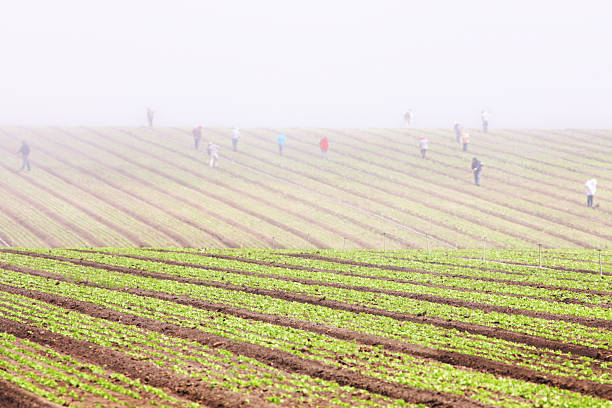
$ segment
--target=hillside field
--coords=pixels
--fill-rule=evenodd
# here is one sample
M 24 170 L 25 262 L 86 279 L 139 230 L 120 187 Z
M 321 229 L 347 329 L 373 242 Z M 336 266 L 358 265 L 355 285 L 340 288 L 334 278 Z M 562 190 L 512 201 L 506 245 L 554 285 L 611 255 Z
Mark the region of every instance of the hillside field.
M 231 150 L 231 129 L 205 128 L 200 152 L 195 150 L 190 128 L 60 128 L 0 127 L 0 245 L 15 247 L 150 247 L 319 249 L 423 249 L 480 248 L 485 240 L 488 248 L 573 248 L 610 248 L 612 237 L 612 130 L 495 130 L 487 134 L 472 130 L 469 152 L 462 152 L 452 129 L 242 129 L 237 152 Z M 586 208 L 584 182 L 593 177 L 598 180 L 597 209 Z M 23 139 L 30 143 L 32 170 L 19 172 L 20 158 L 16 153 Z M 209 139 L 220 145 L 219 168 L 209 168 L 204 150 Z M 484 162 L 481 187 L 475 187 L 470 167 L 473 155 Z M 418 136 L 427 135 L 430 147 L 425 160 L 419 156 Z M 318 144 L 323 134 L 329 138 L 328 160 L 322 160 Z M 288 138 L 283 157 L 278 152 L 275 137 L 284 132 Z
M 270 407 L 495 407 L 518 408 L 547 407 L 612 407 L 612 262 L 599 263 L 598 252 L 577 250 L 511 251 L 490 249 L 484 262 L 480 250 L 360 250 L 214 249 L 112 248 L 34 249 L 0 248 L 0 406 L 5 407 Z

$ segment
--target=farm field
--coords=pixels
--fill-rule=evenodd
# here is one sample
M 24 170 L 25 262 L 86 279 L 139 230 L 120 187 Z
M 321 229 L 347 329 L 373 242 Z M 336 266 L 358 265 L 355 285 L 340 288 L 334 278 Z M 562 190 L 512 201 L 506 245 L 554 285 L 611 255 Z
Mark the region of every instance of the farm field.
M 88 247 L 84 248 L 0 248 L 0 406 L 142 407 L 147 406 L 186 407 L 313 407 L 317 406 L 360 407 L 396 406 L 419 407 L 612 407 L 612 267 L 606 250 L 600 267 L 598 251 L 576 250 L 513 251 L 491 248 L 482 261 L 482 250 L 352 250 L 230 249 Z
M 612 132 L 607 130 L 500 130 L 485 134 L 469 129 L 472 136 L 469 152 L 461 152 L 452 129 L 242 129 L 237 152 L 231 150 L 231 130 L 220 128 L 204 128 L 203 147 L 209 139 L 220 145 L 219 168 L 208 168 L 205 151 L 195 151 L 190 128 L 50 127 L 1 127 L 0 140 L 0 245 L 8 247 L 161 247 L 315 249 L 428 249 L 481 248 L 485 237 L 488 248 L 567 248 L 610 248 L 612 236 L 612 174 Z M 594 176 L 599 181 L 595 210 L 586 208 L 583 183 Z M 15 153 L 24 139 L 31 145 L 32 171 L 17 172 L 21 160 Z M 474 185 L 470 167 L 473 155 L 485 162 L 481 188 Z M 419 135 L 427 135 L 430 147 L 425 160 L 420 157 L 417 146 Z M 317 143 L 324 134 L 329 138 L 330 148 L 327 161 L 321 158 Z M 288 134 L 284 156 L 279 156 L 275 137 L 282 132 Z

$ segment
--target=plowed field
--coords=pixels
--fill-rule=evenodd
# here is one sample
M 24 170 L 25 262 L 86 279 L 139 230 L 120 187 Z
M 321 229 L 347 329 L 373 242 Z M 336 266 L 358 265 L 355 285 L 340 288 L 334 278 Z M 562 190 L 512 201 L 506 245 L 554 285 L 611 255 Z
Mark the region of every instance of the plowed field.
M 546 250 L 542 252 L 488 250 L 487 261 L 480 260 L 480 250 L 382 251 L 212 249 L 112 248 L 70 249 L 0 248 L 0 407 L 136 407 L 155 406 L 180 407 L 312 407 L 319 406 L 350 407 L 406 406 L 411 407 L 612 407 L 612 265 L 599 261 L 598 251 Z

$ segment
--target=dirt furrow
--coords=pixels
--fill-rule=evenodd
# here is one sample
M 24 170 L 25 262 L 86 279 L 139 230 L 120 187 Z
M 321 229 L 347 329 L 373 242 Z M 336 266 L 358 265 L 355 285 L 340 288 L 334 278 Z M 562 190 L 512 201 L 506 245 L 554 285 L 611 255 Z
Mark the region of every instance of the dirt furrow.
M 373 197 L 359 191 L 355 191 L 349 188 L 338 185 L 332 185 L 323 178 L 294 169 L 286 170 L 322 184 L 361 198 L 365 200 L 373 200 Z M 414 198 L 397 191 L 392 191 L 379 185 L 372 184 L 360 179 L 352 178 L 351 180 L 361 184 L 369 188 L 383 192 L 392 196 L 399 196 L 410 199 Z M 446 229 L 454 231 L 460 234 L 465 235 L 475 240 L 480 240 L 480 237 L 462 230 L 456 226 L 443 223 L 434 219 L 428 221 L 433 225 Z M 401 208 L 388 202 L 374 201 L 398 212 L 408 214 L 412 216 L 421 218 L 422 214 L 417 213 L 407 208 Z M 344 178 L 351 172 L 343 173 L 329 169 L 325 169 L 329 173 Z M 312 162 L 294 157 L 291 159 L 296 162 L 312 166 Z M 420 231 L 422 235 L 428 235 L 444 243 L 444 240 L 431 234 Z M 249 135 L 255 138 L 262 139 L 262 137 L 254 133 L 249 133 Z M 254 156 L 244 153 L 244 154 L 253 159 L 262 160 Z M 297 149 L 294 147 L 291 149 L 302 152 L 306 152 L 302 149 Z M 271 152 L 271 149 L 262 149 L 267 152 Z
M 404 279 L 326 269 L 299 266 L 290 264 L 255 260 L 242 257 L 216 254 L 211 254 L 203 252 L 196 253 L 187 251 L 171 250 L 145 249 L 146 251 L 157 252 L 176 253 L 231 260 L 270 267 L 274 267 L 311 272 L 318 272 L 385 281 L 410 284 L 419 286 L 441 288 L 469 292 L 500 295 L 521 298 L 530 298 L 553 302 L 558 302 L 560 300 L 543 297 L 522 295 L 503 292 L 499 292 L 458 287 Z M 595 291 L 584 289 L 577 289 L 555 286 L 535 284 L 490 278 L 483 278 L 454 274 L 432 272 L 418 269 L 393 267 L 393 270 L 398 271 L 449 277 L 479 281 L 500 283 L 518 286 L 532 287 L 540 289 L 562 290 L 579 293 L 587 293 L 605 296 L 612 296 L 612 292 Z M 314 281 L 303 279 L 293 279 L 285 278 L 279 275 L 271 274 L 264 274 L 248 272 L 249 275 L 288 280 L 305 283 Z M 568 299 L 561 301 L 564 303 L 580 304 L 590 306 L 607 308 L 612 307 L 612 305 L 602 304 L 593 304 L 574 299 Z M 76 251 L 83 252 L 106 253 L 96 251 L 78 250 Z M 116 253 L 112 255 L 121 255 Z
M 58 352 L 69 355 L 82 361 L 102 366 L 115 372 L 120 373 L 151 386 L 169 389 L 173 394 L 184 397 L 196 402 L 200 402 L 209 407 L 243 407 L 249 405 L 246 395 L 242 395 L 228 390 L 222 390 L 221 387 L 211 388 L 208 384 L 193 378 L 177 374 L 170 370 L 160 368 L 156 365 L 150 362 L 135 360 L 129 356 L 106 347 L 85 341 L 72 338 L 33 326 L 23 324 L 0 317 L 0 331 L 8 333 L 53 349 Z M 130 315 L 115 312 L 85 302 L 69 300 L 64 298 L 39 292 L 28 293 L 6 286 L 3 290 L 71 309 L 95 317 L 124 323 L 135 319 Z M 274 406 L 257 398 L 250 403 L 258 403 L 268 407 Z M 157 331 L 164 332 L 157 324 Z
M 46 246 L 53 247 L 58 247 L 62 246 L 58 240 L 46 232 L 37 227 L 33 224 L 26 218 L 22 214 L 15 212 L 7 206 L 0 200 L 0 211 L 7 216 L 17 222 L 23 227 L 43 242 Z
M 189 225 L 194 228 L 204 232 L 209 235 L 218 239 L 225 245 L 229 247 L 237 247 L 238 245 L 232 240 L 226 239 L 219 234 L 203 225 L 198 223 L 191 219 L 158 204 L 154 201 L 140 195 L 136 195 L 133 191 L 126 189 L 122 186 L 105 178 L 95 175 L 91 175 L 100 181 L 109 185 L 133 197 L 142 201 L 185 224 Z M 183 236 L 166 228 L 166 233 L 174 239 L 182 246 L 187 247 L 192 246 L 190 242 L 186 240 Z M 68 136 L 76 138 L 86 143 L 88 142 L 70 133 L 60 129 L 60 131 Z M 88 158 L 93 161 L 100 161 L 80 151 L 80 155 Z M 171 195 L 178 200 L 184 202 L 184 198 L 176 195 Z M 72 147 L 56 142 L 57 143 L 68 149 L 74 150 Z M 128 173 L 120 169 L 119 172 L 129 177 Z M 155 188 L 163 193 L 170 195 L 166 191 Z M 129 162 L 128 157 L 123 157 Z M 151 183 L 146 182 L 147 185 L 151 185 Z M 170 232 L 174 235 L 169 235 Z M 88 144 L 94 144 L 90 142 Z
M 542 268 L 563 271 L 580 273 L 596 275 L 603 275 L 612 276 L 612 273 L 608 272 L 601 272 L 592 270 L 576 268 L 571 268 L 559 266 L 543 265 Z M 532 267 L 539 267 L 539 265 L 535 265 L 527 263 L 523 263 L 515 261 L 494 259 L 487 259 L 488 262 L 495 262 L 504 264 L 525 266 Z M 479 258 L 467 257 L 462 257 L 460 258 L 471 260 L 476 260 Z
M 429 324 L 439 327 L 458 330 L 528 345 L 562 351 L 612 362 L 612 355 L 601 349 L 565 343 L 560 341 L 550 340 L 505 329 L 426 316 L 425 314 L 410 314 L 390 311 L 325 299 L 294 292 L 247 287 L 189 278 L 185 278 L 159 273 L 145 271 L 138 269 L 108 265 L 102 263 L 47 255 L 41 257 L 69 262 L 79 265 L 108 270 L 133 275 L 205 286 L 272 297 L 282 300 L 315 305 L 338 310 L 343 310 L 358 314 L 363 313 L 388 317 L 401 321 L 408 321 L 423 324 Z M 2 267 L 20 272 L 27 270 L 25 268 L 2 263 Z M 43 274 L 39 276 L 50 276 L 50 272 L 30 270 L 31 274 Z M 3 251 L 28 255 L 25 251 L 5 250 Z
M 36 201 L 8 185 L 0 182 L 0 189 L 5 190 L 3 194 L 9 194 L 19 199 L 26 205 L 30 205 L 50 220 L 56 223 L 66 230 L 71 231 L 80 237 L 86 240 L 86 245 L 82 246 L 94 246 L 99 247 L 104 246 L 104 243 L 88 231 L 76 224 L 69 222 L 63 217 L 46 206 Z
M 279 316 L 271 315 L 222 304 L 199 300 L 183 295 L 179 296 L 162 292 L 138 289 L 112 289 L 89 282 L 76 282 L 60 275 L 19 267 L 11 267 L 11 269 L 23 273 L 33 274 L 61 281 L 73 282 L 93 287 L 128 293 L 139 296 L 148 297 L 176 303 L 214 312 L 221 312 L 238 317 L 321 334 L 342 340 L 359 343 L 370 346 L 383 346 L 387 351 L 404 353 L 456 366 L 466 367 L 491 374 L 547 385 L 605 398 L 612 395 L 612 386 L 600 384 L 585 380 L 577 380 L 566 377 L 542 373 L 536 370 L 515 366 L 505 363 L 492 361 L 483 357 L 425 347 L 379 336 L 312 322 Z
M 0 378 L 0 406 L 4 408 L 60 408 L 60 405 L 46 401 L 37 395 L 31 393 L 11 382 Z
M 256 359 L 262 363 L 286 371 L 306 375 L 350 386 L 393 398 L 403 399 L 408 402 L 438 407 L 488 407 L 488 405 L 471 400 L 465 397 L 443 392 L 417 388 L 374 378 L 346 369 L 338 368 L 319 362 L 299 357 L 290 353 L 249 343 L 235 341 L 216 335 L 206 333 L 197 329 L 184 327 L 113 310 L 85 302 L 41 292 L 0 285 L 0 290 L 45 302 L 94 317 L 129 325 L 175 337 L 196 341 L 203 345 L 227 350 L 233 353 Z M 236 398 L 234 392 L 219 392 L 218 388 L 213 389 L 191 378 L 178 375 L 159 368 L 152 363 L 132 360 L 121 353 L 83 341 L 73 339 L 31 326 L 19 324 L 0 318 L 0 330 L 52 347 L 57 346 L 57 350 L 81 359 L 87 360 L 132 377 L 136 376 L 155 386 L 173 388 L 177 394 L 187 396 L 211 406 L 242 406 L 244 395 Z
M 125 206 L 113 202 L 112 205 L 122 212 L 144 224 L 158 231 L 160 231 L 184 247 L 191 247 L 190 243 L 181 236 L 177 234 L 173 231 L 160 224 L 155 223 L 133 210 Z M 70 166 L 79 171 L 105 183 L 127 195 L 134 196 L 132 192 L 116 183 L 112 183 L 102 178 L 94 172 L 88 170 L 84 168 L 74 165 Z M 110 202 L 109 197 L 103 195 L 90 188 L 85 185 L 79 184 L 78 187 L 99 200 L 106 203 Z M 48 167 L 45 170 L 56 176 L 61 178 L 68 183 L 75 185 L 74 181 L 60 176 L 57 172 L 52 172 Z M 52 157 L 57 156 L 38 145 L 37 150 Z M 139 200 L 156 207 L 156 204 L 140 199 L 136 196 Z M 160 209 L 165 212 L 167 210 Z
M 341 236 L 346 236 L 349 240 L 358 244 L 363 248 L 372 248 L 372 244 L 355 236 L 346 234 L 346 232 L 339 230 L 331 225 L 319 221 L 313 218 L 292 210 L 291 208 L 284 208 L 271 201 L 261 197 L 251 194 L 247 191 L 238 189 L 225 183 L 212 178 L 206 178 L 207 181 L 230 190 L 247 196 L 253 200 L 259 201 L 270 207 L 280 210 L 300 219 Z M 293 200 L 318 210 L 332 214 L 339 218 L 347 219 L 346 217 L 339 216 L 337 212 L 330 211 L 284 191 L 277 190 L 263 183 L 249 179 L 235 172 L 219 167 L 218 171 L 260 187 L 271 192 L 288 196 Z M 180 155 L 183 159 L 195 161 L 193 157 L 187 154 L 182 150 L 174 149 L 152 141 L 147 139 L 147 143 L 152 144 L 161 149 Z M 130 133 L 134 138 L 143 141 L 143 138 Z M 356 219 L 348 219 L 351 223 L 356 223 Z M 157 134 L 161 134 L 159 130 L 151 129 Z M 363 224 L 359 224 L 363 229 Z
M 439 170 L 427 169 L 432 173 L 441 175 L 450 178 L 463 184 L 466 184 L 466 178 L 454 176 L 455 173 L 464 174 L 466 169 L 448 164 L 448 162 L 431 159 L 431 161 L 439 165 L 440 168 L 449 168 L 447 172 Z M 551 222 L 564 225 L 559 219 L 542 212 L 534 213 L 503 200 L 494 200 L 491 196 L 478 198 L 487 200 L 499 205 L 506 206 L 514 210 L 545 219 Z M 556 195 L 548 191 L 544 192 L 534 187 L 513 183 L 507 179 L 501 179 L 493 176 L 487 177 L 493 180 L 505 184 L 550 196 L 552 194 L 555 199 L 563 201 L 567 201 L 567 196 L 562 196 Z M 558 185 L 550 183 L 546 183 L 541 180 L 535 180 L 524 175 L 510 172 L 506 169 L 497 168 L 500 172 L 518 177 L 519 178 L 529 180 L 533 185 L 546 184 L 558 189 Z M 530 198 L 528 194 L 522 194 L 520 198 L 522 200 L 541 207 L 543 201 Z M 569 213 L 575 216 L 583 218 L 586 214 L 574 211 L 566 207 L 562 208 L 555 208 L 561 211 Z M 489 184 L 486 189 L 506 195 L 507 191 L 498 189 L 494 184 Z M 388 150 L 389 146 L 387 145 L 368 142 L 384 150 Z M 591 218 L 592 221 L 596 221 L 608 225 L 612 224 L 600 218 Z M 398 141 L 394 141 L 395 144 L 408 146 L 412 149 L 415 146 Z M 457 187 L 443 182 L 441 185 L 450 189 L 457 189 Z M 580 225 L 571 225 L 584 232 L 591 233 L 591 231 L 586 230 Z M 383 157 L 393 160 L 397 160 L 388 155 L 379 153 Z M 405 163 L 409 166 L 415 168 L 420 168 L 419 166 L 409 163 Z M 374 136 L 381 137 L 376 133 L 369 133 Z M 571 204 L 575 206 L 575 202 L 570 200 Z M 572 195 L 577 194 L 572 189 Z M 360 139 L 356 135 L 354 139 Z
M 23 180 L 25 180 L 34 186 L 44 191 L 58 199 L 68 203 L 81 211 L 96 221 L 112 230 L 129 239 L 134 244 L 138 246 L 148 246 L 136 235 L 124 228 L 114 224 L 99 214 L 92 211 L 74 200 L 70 200 L 59 194 L 56 190 L 52 189 L 37 181 L 23 176 Z M 36 166 L 50 174 L 55 175 L 42 165 Z M 5 169 L 9 170 L 9 168 L 3 164 L 0 164 Z M 105 245 L 109 243 L 104 243 Z
M 478 211 L 514 223 L 543 232 L 555 237 L 575 244 L 580 246 L 584 246 L 585 242 L 575 240 L 568 236 L 520 219 L 506 215 L 501 212 L 491 210 L 483 206 L 479 206 Z M 467 179 L 454 176 L 452 173 L 462 173 L 465 169 L 450 165 L 446 162 L 430 158 L 429 161 L 439 165 L 439 168 L 451 168 L 451 171 L 445 172 L 441 170 L 428 169 L 428 171 L 448 177 L 465 184 Z M 426 194 L 434 196 L 444 201 L 453 200 L 430 189 L 422 189 L 416 184 L 408 184 L 397 180 L 389 179 L 394 183 L 422 191 Z M 502 200 L 497 200 L 489 196 L 485 198 L 479 197 L 498 205 L 509 207 L 516 211 L 531 215 L 536 215 Z M 369 161 L 369 163 L 374 164 L 380 167 L 404 174 L 408 177 L 412 177 L 409 172 L 391 167 L 378 162 L 376 163 Z M 510 232 L 507 234 L 528 242 L 538 243 L 538 241 L 520 234 Z M 439 185 L 451 190 L 467 193 L 455 185 L 441 182 L 438 180 Z M 538 214 L 537 216 L 553 223 L 558 224 L 559 220 L 544 214 Z M 594 234 L 593 231 L 588 230 L 579 225 L 573 225 L 576 229 L 586 233 Z M 371 144 L 384 149 L 388 149 L 388 145 L 386 145 L 369 142 Z M 341 153 L 353 158 L 364 161 L 361 157 L 347 153 Z M 494 186 L 489 186 L 486 188 L 499 192 L 503 192 Z M 418 169 L 420 167 L 410 162 L 405 165 Z M 527 197 L 521 195 L 521 200 L 530 201 Z M 389 155 L 381 154 L 382 157 L 392 159 Z M 503 182 L 513 184 L 508 179 L 504 179 Z M 527 188 L 521 185 L 514 184 L 515 187 Z M 351 139 L 364 140 L 356 136 Z M 601 238 L 612 238 L 606 235 Z M 498 169 L 501 171 L 508 173 L 506 170 Z M 427 206 L 433 203 L 426 202 Z M 346 134 L 343 132 L 336 132 L 340 134 Z M 537 204 L 541 205 L 543 203 L 539 202 Z
M 129 158 L 114 151 L 100 146 L 91 142 L 83 139 L 83 143 L 88 143 L 95 147 L 106 151 L 134 164 L 144 168 L 158 175 L 169 179 L 186 188 L 209 196 L 255 218 L 258 218 L 278 228 L 286 231 L 294 235 L 312 243 L 316 246 L 322 248 L 329 248 L 328 245 L 296 228 L 287 225 L 265 215 L 249 209 L 245 206 L 239 204 L 209 190 L 205 191 L 190 184 L 176 177 L 164 173 L 154 168 L 138 164 Z M 151 152 L 145 152 L 150 156 L 155 158 L 155 159 L 186 171 L 190 170 Z M 127 143 L 115 142 L 121 144 L 127 148 L 131 148 Z M 133 136 L 130 132 L 123 130 L 121 131 L 128 135 Z

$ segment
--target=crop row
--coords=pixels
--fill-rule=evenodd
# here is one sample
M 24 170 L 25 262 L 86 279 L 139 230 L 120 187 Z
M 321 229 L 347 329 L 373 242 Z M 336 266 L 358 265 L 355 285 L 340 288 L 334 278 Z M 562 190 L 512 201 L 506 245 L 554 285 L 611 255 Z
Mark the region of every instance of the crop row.
M 401 320 L 417 321 L 420 316 L 427 316 L 426 323 L 447 327 L 442 321 L 452 321 L 471 325 L 476 324 L 538 336 L 552 340 L 606 349 L 610 347 L 607 331 L 601 328 L 589 327 L 573 323 L 557 321 L 552 326 L 549 321 L 522 315 L 511 315 L 500 313 L 403 298 L 396 298 L 383 303 L 379 294 L 353 291 L 353 304 L 332 302 L 337 290 L 324 287 L 320 287 L 318 292 L 314 292 L 314 296 L 290 296 L 286 293 L 266 290 L 248 290 L 243 286 L 232 288 L 222 284 L 212 285 L 201 279 L 198 285 L 188 287 L 190 291 L 198 290 L 198 296 L 213 301 L 237 301 L 254 308 L 265 299 L 274 298 L 331 307 L 336 310 L 362 312 L 374 316 L 386 316 Z M 26 266 L 35 264 L 46 270 L 62 274 L 71 274 L 76 279 L 89 268 L 76 267 L 60 262 L 54 263 L 21 256 L 11 256 L 3 252 L 3 259 L 18 265 Z M 178 285 L 180 281 L 178 275 L 191 276 L 206 273 L 199 268 L 190 273 L 190 269 L 159 265 L 152 265 L 171 280 L 170 284 L 178 290 L 186 288 L 185 284 Z M 138 274 L 141 270 L 132 268 L 125 279 L 129 286 L 133 286 L 133 274 Z M 210 271 L 219 281 L 223 281 L 228 273 Z M 352 305 L 360 305 L 367 301 L 369 308 L 358 307 Z M 496 332 L 491 333 L 487 330 L 487 335 L 496 337 Z M 99 264 L 98 268 L 103 268 L 106 264 Z M 100 269 L 94 269 L 98 274 Z M 153 282 L 155 286 L 161 283 Z M 258 296 L 259 293 L 267 296 Z
M 365 322 L 353 313 L 331 310 L 321 306 L 290 303 L 281 300 L 265 298 L 261 296 L 215 288 L 202 287 L 197 285 L 183 284 L 178 288 L 174 281 L 159 282 L 150 278 L 139 278 L 135 282 L 133 276 L 107 272 L 98 270 L 57 263 L 55 269 L 49 261 L 45 261 L 43 266 L 46 270 L 64 274 L 75 279 L 86 279 L 90 282 L 106 287 L 110 285 L 120 288 L 130 287 L 185 296 L 191 298 L 211 301 L 257 311 L 299 319 L 307 318 L 311 321 L 383 336 L 389 338 L 400 339 L 424 346 L 447 350 L 454 350 L 495 360 L 526 367 L 533 365 L 537 361 L 537 368 L 544 371 L 551 370 L 562 375 L 583 376 L 585 372 L 591 372 L 594 362 L 588 358 L 583 361 L 573 361 L 569 370 L 559 365 L 559 360 L 574 360 L 571 356 L 561 353 L 538 352 L 534 347 L 528 347 L 451 330 L 444 330 L 427 325 L 408 322 L 398 322 L 383 316 L 372 316 L 371 321 Z M 590 379 L 605 381 L 606 375 L 597 374 Z M 84 275 L 85 271 L 91 271 L 88 275 Z
M 466 394 L 471 398 L 491 403 L 512 404 L 506 406 L 531 406 L 524 400 L 546 402 L 553 406 L 568 397 L 583 404 L 595 403 L 590 397 L 527 382 L 495 377 L 488 374 L 462 370 L 448 365 L 429 361 L 399 353 L 368 349 L 357 344 L 339 340 L 315 333 L 250 321 L 223 314 L 205 311 L 174 303 L 107 290 L 62 283 L 62 288 L 46 279 L 21 276 L 6 270 L 4 276 L 13 279 L 13 284 L 25 286 L 51 293 L 64 294 L 72 298 L 81 299 L 132 315 L 135 322 L 140 317 L 161 321 L 167 324 L 193 328 L 236 341 L 252 344 L 292 354 L 306 360 L 321 363 L 327 367 L 358 372 L 378 380 L 395 382 L 404 386 L 422 389 L 434 389 L 445 393 Z M 473 390 L 478 383 L 478 392 Z

